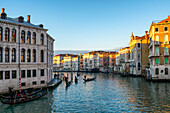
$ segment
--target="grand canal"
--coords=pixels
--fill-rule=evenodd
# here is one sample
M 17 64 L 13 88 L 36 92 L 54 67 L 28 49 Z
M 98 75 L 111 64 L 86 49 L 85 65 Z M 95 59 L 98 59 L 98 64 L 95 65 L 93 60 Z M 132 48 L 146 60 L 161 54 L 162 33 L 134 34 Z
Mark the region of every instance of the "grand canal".
M 22 104 L 14 105 L 13 106 L 0 103 L 0 113 L 39 113 L 62 112 L 170 112 L 170 83 L 163 83 L 147 82 L 144 78 L 136 77 L 137 78 L 131 77 L 121 77 L 118 75 L 109 75 L 101 73 L 81 73 L 79 77 L 78 76 L 79 82 L 75 84 L 73 80 L 72 85 L 67 88 L 65 86 L 65 82 L 62 82 L 58 87 L 53 90 L 49 91 L 48 95 L 38 100 Z M 84 83 L 82 79 L 84 75 L 91 77 L 96 76 L 96 80 L 94 81 Z M 69 79 L 71 78 L 71 73 L 68 73 Z M 77 75 L 73 72 L 73 76 Z

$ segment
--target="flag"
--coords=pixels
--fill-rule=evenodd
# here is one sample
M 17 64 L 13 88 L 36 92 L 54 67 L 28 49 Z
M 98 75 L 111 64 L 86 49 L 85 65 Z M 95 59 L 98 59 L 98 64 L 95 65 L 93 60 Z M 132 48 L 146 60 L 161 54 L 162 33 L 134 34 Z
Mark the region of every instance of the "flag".
M 15 27 L 13 27 L 12 36 L 14 40 L 15 38 Z

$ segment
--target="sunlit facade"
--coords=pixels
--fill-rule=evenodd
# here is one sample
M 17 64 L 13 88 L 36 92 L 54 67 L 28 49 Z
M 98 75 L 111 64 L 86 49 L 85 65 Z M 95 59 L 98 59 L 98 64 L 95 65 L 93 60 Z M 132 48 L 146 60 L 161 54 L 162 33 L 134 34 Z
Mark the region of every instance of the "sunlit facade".
M 27 16 L 27 21 L 24 21 L 24 18 L 21 16 L 17 18 L 13 18 L 7 17 L 7 15 L 4 11 L 4 9 L 2 9 L 2 13 L 0 15 L 0 92 L 8 91 L 8 87 L 13 87 L 14 89 L 18 89 L 19 87 L 19 78 L 21 78 L 21 88 L 26 88 L 43 86 L 50 81 L 53 77 L 53 62 L 52 64 L 53 58 L 53 45 L 54 39 L 49 35 L 47 33 L 48 30 L 43 28 L 43 25 L 35 25 L 30 22 L 30 15 Z
M 130 38 L 130 44 L 129 42 L 130 48 L 130 60 L 129 58 L 130 66 L 130 74 L 138 76 L 145 75 L 146 71 L 146 66 L 149 65 L 149 57 L 148 59 L 149 52 L 148 48 L 149 40 L 149 33 L 148 35 L 146 30 L 145 33 L 145 35 L 140 37 L 138 36 L 133 36 L 133 32 Z
M 150 69 L 150 73 L 151 74 L 147 73 L 147 77 L 153 80 L 170 80 L 170 54 L 169 56 L 170 48 L 169 50 L 170 46 L 170 16 L 167 16 L 169 17 L 161 21 L 153 21 L 150 27 L 149 32 L 150 41 L 149 48 L 149 53 Z
M 130 70 L 129 65 L 130 51 L 130 47 L 125 47 L 121 49 L 116 53 L 116 65 L 114 70 L 116 71 L 114 72 L 122 73 L 127 72 L 125 73 L 129 73 Z
M 64 57 L 67 55 L 65 54 L 57 54 L 59 55 L 55 55 L 53 58 L 53 67 L 54 71 L 62 71 L 64 67 Z
M 64 68 L 63 66 L 64 70 L 65 71 L 73 71 L 72 68 L 72 59 L 75 57 L 77 57 L 77 55 L 70 54 L 66 54 L 66 55 L 63 60 L 64 60 Z

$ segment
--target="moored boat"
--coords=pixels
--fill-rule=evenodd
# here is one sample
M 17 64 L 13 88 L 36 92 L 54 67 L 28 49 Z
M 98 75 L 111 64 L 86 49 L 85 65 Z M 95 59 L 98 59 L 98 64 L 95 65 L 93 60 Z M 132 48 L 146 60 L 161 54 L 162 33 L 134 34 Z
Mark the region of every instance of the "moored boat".
M 1 102 L 4 104 L 10 104 L 11 105 L 16 104 L 23 103 L 35 100 L 40 98 L 44 96 L 48 93 L 48 88 L 47 91 L 43 91 L 38 93 L 34 95 L 29 96 L 20 98 L 18 99 L 1 99 Z
M 34 95 L 40 92 L 42 90 L 42 88 L 38 88 L 38 89 L 36 89 L 36 90 L 35 89 L 32 89 L 32 90 L 27 90 L 28 92 L 27 92 L 27 95 L 24 94 L 26 90 L 22 90 L 22 92 L 21 95 L 17 95 L 17 93 L 19 93 L 19 91 L 15 91 L 13 96 L 12 96 L 12 98 L 11 98 L 10 93 L 7 93 L 7 94 L 1 94 L 0 97 L 5 99 L 16 99 L 17 98 L 17 99 L 23 97 Z M 33 90 L 35 90 L 34 92 Z M 23 95 L 21 96 L 21 95 Z

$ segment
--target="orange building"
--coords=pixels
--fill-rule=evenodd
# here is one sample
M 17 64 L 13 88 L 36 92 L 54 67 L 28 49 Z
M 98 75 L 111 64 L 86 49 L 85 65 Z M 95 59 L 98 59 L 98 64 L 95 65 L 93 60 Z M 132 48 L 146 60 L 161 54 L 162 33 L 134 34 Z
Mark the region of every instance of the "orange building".
M 170 16 L 167 16 L 169 17 L 161 21 L 153 21 L 150 27 L 149 32 L 150 41 L 149 48 L 150 53 L 149 51 L 150 68 L 150 73 L 147 73 L 147 77 L 150 79 L 155 80 L 168 80 L 166 79 L 170 80 L 170 55 L 169 57 L 170 49 L 170 37 Z

